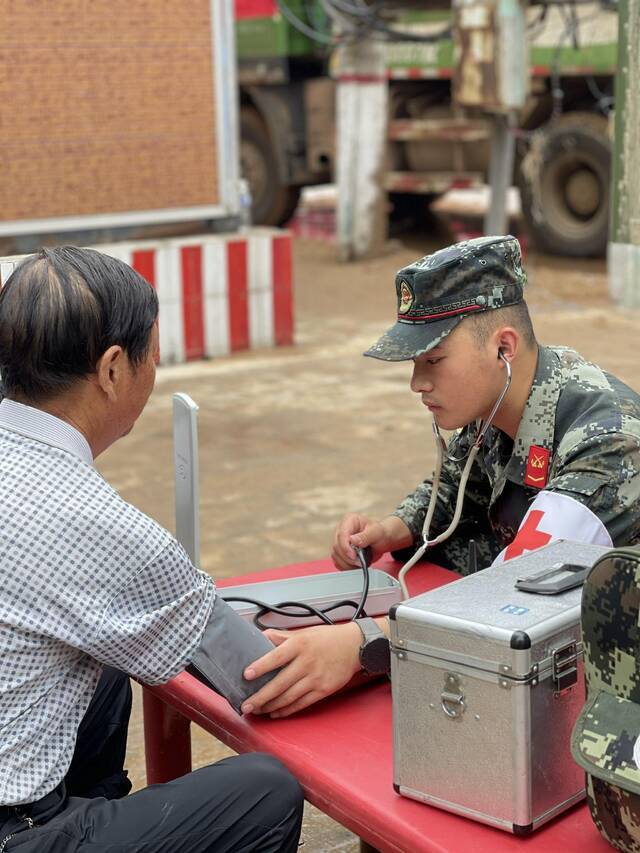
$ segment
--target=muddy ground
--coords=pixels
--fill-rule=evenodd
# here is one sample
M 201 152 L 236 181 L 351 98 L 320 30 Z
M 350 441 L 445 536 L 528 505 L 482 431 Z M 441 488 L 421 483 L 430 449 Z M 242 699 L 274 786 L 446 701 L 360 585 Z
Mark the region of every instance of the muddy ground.
M 186 391 L 199 405 L 201 517 L 201 565 L 210 575 L 220 577 L 327 556 L 335 522 L 348 509 L 376 515 L 387 513 L 417 482 L 419 472 L 430 473 L 434 459 L 427 412 L 408 388 L 410 365 L 382 363 L 360 355 L 393 320 L 395 309 L 393 279 L 396 269 L 442 244 L 414 237 L 392 245 L 377 260 L 340 265 L 330 244 L 297 240 L 294 245 L 296 345 L 290 348 L 256 351 L 210 361 L 159 369 L 155 392 L 133 432 L 98 459 L 98 468 L 123 496 L 168 528 L 174 527 L 171 421 L 171 394 Z M 529 275 L 528 300 L 540 342 L 572 346 L 640 391 L 638 365 L 640 314 L 614 308 L 608 300 L 605 261 L 577 261 L 529 255 L 525 264 Z M 311 808 L 304 822 L 305 849 L 314 853 L 358 850 L 354 836 Z M 136 788 L 145 784 L 139 695 L 130 738 L 129 766 Z M 193 740 L 194 766 L 201 766 L 229 752 L 194 726 Z

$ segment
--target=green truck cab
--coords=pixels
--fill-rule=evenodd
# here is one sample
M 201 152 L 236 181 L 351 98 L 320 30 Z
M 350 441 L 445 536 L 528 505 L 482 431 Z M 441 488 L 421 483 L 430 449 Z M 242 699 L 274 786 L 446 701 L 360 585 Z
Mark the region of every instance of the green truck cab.
M 539 248 L 554 253 L 576 256 L 595 256 L 605 252 L 608 230 L 611 147 L 609 115 L 613 107 L 613 87 L 617 55 L 617 14 L 614 7 L 596 1 L 572 6 L 531 6 L 527 11 L 530 80 L 527 101 L 518 116 L 515 181 L 519 185 L 527 227 Z M 241 115 L 241 163 L 252 193 L 252 214 L 256 223 L 283 224 L 293 214 L 302 186 L 331 181 L 335 160 L 335 85 L 331 72 L 332 40 L 330 26 L 321 3 L 308 0 L 235 0 Z M 490 126 L 486 116 L 463 110 L 451 102 L 451 82 L 454 70 L 454 47 L 450 37 L 434 42 L 386 40 L 386 62 L 389 85 L 388 152 L 385 185 L 394 211 L 416 208 L 454 187 L 473 186 L 487 181 Z M 392 24 L 397 29 L 426 36 L 445 30 L 452 17 L 447 9 L 416 10 L 415 4 Z

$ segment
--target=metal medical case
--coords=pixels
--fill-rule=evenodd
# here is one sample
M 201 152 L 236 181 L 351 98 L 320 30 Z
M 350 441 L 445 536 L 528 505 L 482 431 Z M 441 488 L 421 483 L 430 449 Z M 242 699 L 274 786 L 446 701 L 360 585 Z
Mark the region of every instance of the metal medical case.
M 489 568 L 396 605 L 390 611 L 394 742 L 394 785 L 398 793 L 521 835 L 534 829 L 584 797 L 584 771 L 573 762 L 570 752 L 570 734 L 584 702 L 580 616 L 581 586 L 552 594 L 565 581 L 571 582 L 581 566 L 590 567 L 608 548 L 558 541 L 528 554 Z M 542 586 L 540 592 L 526 592 L 516 588 L 518 579 L 525 586 Z

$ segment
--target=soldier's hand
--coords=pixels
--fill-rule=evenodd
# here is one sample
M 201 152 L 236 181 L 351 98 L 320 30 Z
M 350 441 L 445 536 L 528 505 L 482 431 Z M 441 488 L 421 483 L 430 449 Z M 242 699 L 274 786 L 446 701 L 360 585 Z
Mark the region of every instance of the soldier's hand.
M 349 513 L 338 523 L 335 533 L 331 556 L 335 566 L 340 570 L 352 569 L 360 565 L 353 546 L 363 548 L 370 546 L 372 550 L 372 563 L 389 549 L 387 533 L 382 523 L 359 514 Z
M 389 516 L 380 521 L 359 514 L 349 513 L 338 524 L 335 533 L 331 556 L 335 566 L 340 570 L 351 569 L 360 565 L 354 550 L 354 546 L 361 548 L 372 547 L 372 564 L 386 552 L 409 547 L 413 542 L 413 537 L 407 525 L 397 516 Z
M 279 669 L 278 674 L 245 702 L 242 707 L 243 713 L 268 714 L 273 717 L 283 717 L 298 711 L 344 687 L 360 669 L 359 653 L 362 637 L 359 627 L 353 621 L 343 624 L 314 626 L 290 632 L 273 630 L 268 630 L 264 633 L 277 647 L 247 667 L 244 673 L 246 679 L 251 680 L 275 669 Z

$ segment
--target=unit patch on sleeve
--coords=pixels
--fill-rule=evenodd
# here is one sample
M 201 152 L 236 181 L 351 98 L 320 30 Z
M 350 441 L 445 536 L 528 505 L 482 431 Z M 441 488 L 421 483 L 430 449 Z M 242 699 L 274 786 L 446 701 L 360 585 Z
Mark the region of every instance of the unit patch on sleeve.
M 526 472 L 524 480 L 524 484 L 531 487 L 542 489 L 545 487 L 548 479 L 548 474 L 550 458 L 550 450 L 533 445 L 531 445 L 527 461 Z

